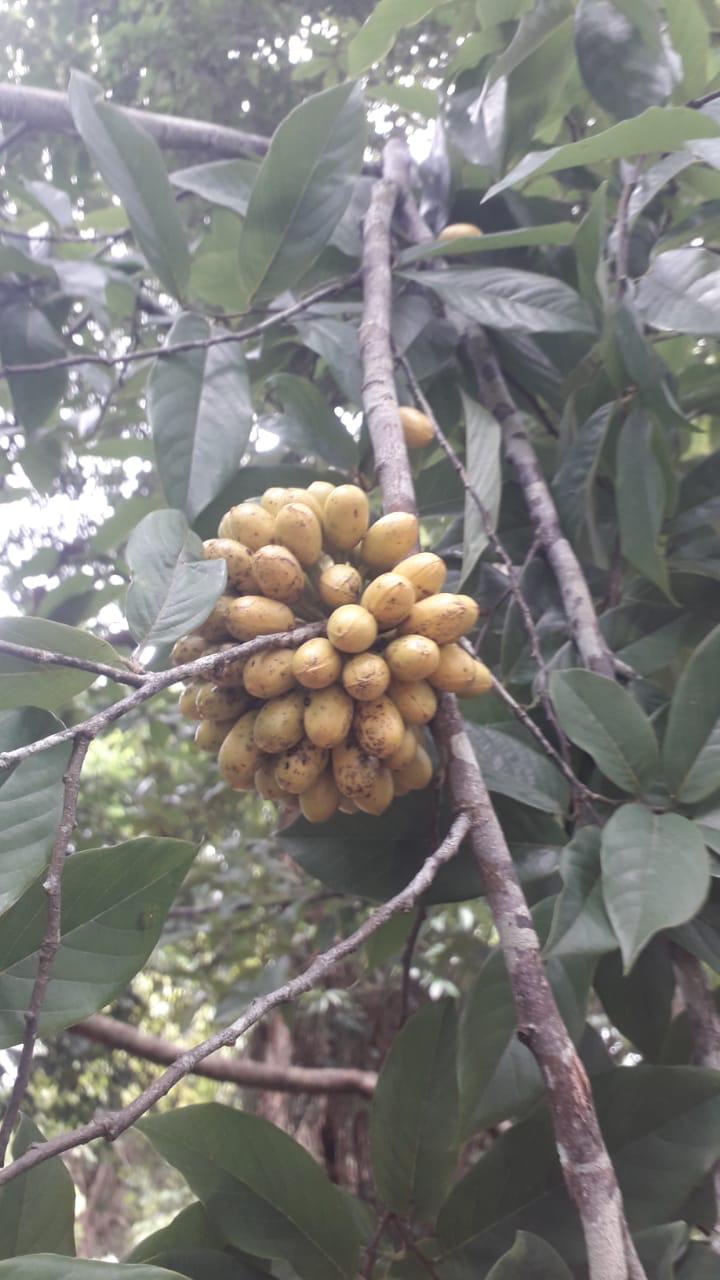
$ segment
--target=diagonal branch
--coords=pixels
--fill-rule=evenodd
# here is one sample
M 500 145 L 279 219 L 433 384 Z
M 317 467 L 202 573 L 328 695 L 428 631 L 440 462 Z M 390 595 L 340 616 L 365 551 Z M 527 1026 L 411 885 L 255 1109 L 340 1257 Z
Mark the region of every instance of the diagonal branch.
M 244 1013 L 230 1025 L 184 1053 L 146 1089 L 120 1111 L 98 1116 L 88 1123 L 40 1144 L 32 1144 L 25 1153 L 0 1172 L 0 1186 L 52 1157 L 102 1137 L 112 1141 L 134 1124 L 202 1061 L 221 1048 L 232 1045 L 273 1009 L 297 998 L 311 989 L 342 960 L 355 952 L 383 925 L 398 914 L 411 911 L 429 888 L 441 867 L 455 856 L 469 828 L 469 817 L 461 813 L 455 819 L 445 839 L 426 860 L 418 872 L 402 891 L 376 908 L 354 932 L 314 959 L 304 971 L 273 991 L 252 1001 Z
M 93 673 L 98 676 L 103 676 L 117 683 L 125 684 L 135 687 L 141 687 L 148 678 L 147 674 L 113 667 L 109 665 L 51 651 L 0 640 L 0 653 L 43 666 L 61 666 Z

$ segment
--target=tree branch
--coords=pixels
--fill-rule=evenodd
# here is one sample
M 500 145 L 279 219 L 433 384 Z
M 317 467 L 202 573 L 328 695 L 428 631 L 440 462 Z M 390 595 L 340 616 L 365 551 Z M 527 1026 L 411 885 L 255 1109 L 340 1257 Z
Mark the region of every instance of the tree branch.
M 64 779 L 64 794 L 61 820 L 53 847 L 47 873 L 43 883 L 48 902 L 47 923 L 39 954 L 37 970 L 25 1015 L 25 1032 L 19 1062 L 11 1094 L 0 1129 L 0 1165 L 4 1163 L 7 1147 L 29 1083 L 41 1009 L 61 939 L 62 876 L 69 843 L 75 822 L 81 771 L 90 742 L 89 737 L 77 736 Z
M 304 971 L 273 991 L 252 1001 L 244 1013 L 230 1025 L 184 1053 L 146 1089 L 119 1111 L 98 1116 L 88 1123 L 40 1144 L 32 1144 L 25 1153 L 0 1172 L 0 1186 L 5 1184 L 29 1169 L 57 1155 L 102 1137 L 112 1141 L 134 1124 L 202 1061 L 221 1048 L 232 1045 L 271 1010 L 296 998 L 309 990 L 341 961 L 358 950 L 382 925 L 399 913 L 410 911 L 429 888 L 440 868 L 454 857 L 469 829 L 469 817 L 461 813 L 454 821 L 444 841 L 426 860 L 418 872 L 402 891 L 373 910 L 370 916 L 350 935 L 314 959 Z
M 311 1067 L 292 1065 L 280 1067 L 246 1058 L 230 1058 L 212 1054 L 193 1067 L 192 1073 L 218 1081 L 235 1084 L 239 1087 L 295 1093 L 357 1093 L 369 1098 L 373 1094 L 377 1079 L 376 1073 L 353 1068 Z M 71 1033 L 107 1047 L 161 1065 L 171 1065 L 186 1053 L 187 1049 L 158 1036 L 147 1033 L 129 1024 L 101 1014 L 96 1014 L 68 1028 Z
M 129 685 L 133 687 L 141 687 L 148 678 L 147 673 L 140 673 L 113 667 L 109 665 L 51 651 L 18 644 L 0 639 L 0 652 L 38 665 L 49 665 L 62 666 L 93 673 L 98 676 L 103 676 L 115 682 Z

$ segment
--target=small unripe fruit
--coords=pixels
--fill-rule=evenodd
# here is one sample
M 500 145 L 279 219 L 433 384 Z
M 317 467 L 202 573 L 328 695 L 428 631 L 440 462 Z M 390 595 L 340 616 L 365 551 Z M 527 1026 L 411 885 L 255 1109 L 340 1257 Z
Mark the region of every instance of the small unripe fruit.
M 380 570 L 390 569 L 407 556 L 416 544 L 418 535 L 418 522 L 416 516 L 406 512 L 394 512 L 383 516 L 371 526 L 364 538 L 360 550 L 361 558 L 372 568 Z
M 376 778 L 381 768 L 380 761 L 375 757 L 367 754 L 355 745 L 344 743 L 334 749 L 332 753 L 332 766 L 335 782 L 342 794 L 357 802 L 359 798 L 371 795 Z
M 409 791 L 421 790 L 428 786 L 432 779 L 433 769 L 431 758 L 423 746 L 418 745 L 415 755 L 409 763 L 393 773 L 395 792 L 396 796 L 405 794 Z
M 287 500 L 286 497 L 287 489 L 280 487 L 269 487 L 263 494 L 260 500 L 262 507 L 270 513 L 274 517 Z
M 206 642 L 203 637 L 198 634 L 189 634 L 178 639 L 173 646 L 170 655 L 172 665 L 180 665 L 194 661 L 203 655 L 206 651 Z
M 493 679 L 490 671 L 484 663 L 476 659 L 474 665 L 473 681 L 462 691 L 461 696 L 480 696 L 490 691 L 493 687 Z
M 427 678 L 436 670 L 440 660 L 439 646 L 432 640 L 420 635 L 408 635 L 399 637 L 389 643 L 384 652 L 384 656 L 393 677 L 401 681 L 414 681 Z
M 280 755 L 275 764 L 275 779 L 283 791 L 299 796 L 315 783 L 326 767 L 329 753 L 304 737 L 299 743 Z
M 390 681 L 390 669 L 382 656 L 364 651 L 349 659 L 345 664 L 342 674 L 342 682 L 347 692 L 354 699 L 361 702 L 370 702 L 384 695 Z
M 247 696 L 242 689 L 228 687 L 215 683 L 209 683 L 203 685 L 198 691 L 195 704 L 198 714 L 202 719 L 215 720 L 229 720 L 238 718 L 247 708 Z
M 457 223 L 455 224 L 449 224 L 441 230 L 437 238 L 443 242 L 452 242 L 458 239 L 470 237 L 481 237 L 483 233 L 481 229 L 474 224 L 464 223 Z
M 220 748 L 218 755 L 218 762 L 220 774 L 233 789 L 246 790 L 252 787 L 255 772 L 258 766 L 258 749 L 254 739 L 254 727 L 259 714 L 255 711 L 251 711 L 244 714 L 229 731 Z
M 369 507 L 366 495 L 357 485 L 339 485 L 327 498 L 322 515 L 324 531 L 329 541 L 340 550 L 349 550 L 359 542 L 367 530 L 369 518 Z
M 227 628 L 231 635 L 242 641 L 248 641 L 262 635 L 281 633 L 291 630 L 294 622 L 294 617 L 290 608 L 282 602 L 269 600 L 262 596 L 249 595 L 235 598 L 227 609 Z
M 347 653 L 357 653 L 365 651 L 373 644 L 377 636 L 377 623 L 372 615 L 360 605 L 345 605 L 334 610 L 327 622 L 327 632 L 328 638 L 335 648 Z
M 394 771 L 402 768 L 410 762 L 414 757 L 416 753 L 418 745 L 418 741 L 416 736 L 411 727 L 406 727 L 404 731 L 402 741 L 395 751 L 385 761 L 386 766 Z
M 292 690 L 295 684 L 292 668 L 293 655 L 290 650 L 259 652 L 246 661 L 243 679 L 245 688 L 250 695 L 266 700 L 280 696 Z
M 307 696 L 304 714 L 304 729 L 307 736 L 315 745 L 324 748 L 334 748 L 344 741 L 351 727 L 354 709 L 352 700 L 345 691 L 336 685 L 313 692 Z
M 476 663 L 474 657 L 456 643 L 451 643 L 440 647 L 440 661 L 437 668 L 428 678 L 431 685 L 436 689 L 444 692 L 461 694 L 471 686 L 475 677 L 475 669 Z
M 382 814 L 391 804 L 395 794 L 394 776 L 388 767 L 382 767 L 378 772 L 371 789 L 368 793 L 357 797 L 355 802 L 361 811 L 375 816 Z
M 300 809 L 306 820 L 312 823 L 321 823 L 329 820 L 337 810 L 340 802 L 340 794 L 330 769 L 323 772 L 310 787 L 303 792 L 300 797 Z
M 411 406 L 400 406 L 399 411 L 399 416 L 407 449 L 415 449 L 427 446 L 434 439 L 434 429 L 431 421 L 426 414 Z
M 419 552 L 401 561 L 394 566 L 394 571 L 410 580 L 414 587 L 417 601 L 421 600 L 440 591 L 445 581 L 447 570 L 443 560 L 433 552 Z
M 322 550 L 322 530 L 319 518 L 308 504 L 293 502 L 282 507 L 275 518 L 275 536 L 278 542 L 292 551 L 302 566 L 310 568 L 318 559 Z
M 274 762 L 265 759 L 254 774 L 254 786 L 259 795 L 265 800 L 277 803 L 287 800 L 287 793 L 278 783 L 276 779 Z
M 312 495 L 320 507 L 321 511 L 324 509 L 328 496 L 334 491 L 335 486 L 329 482 L 323 481 L 314 481 L 308 487 L 307 491 L 308 495 Z
M 195 683 L 191 683 L 181 693 L 178 702 L 178 708 L 180 712 L 184 717 L 195 720 L 199 720 L 202 718 L 197 708 L 197 696 L 202 686 Z
M 252 555 L 252 570 L 255 581 L 261 593 L 268 598 L 290 604 L 294 603 L 302 593 L 305 583 L 302 567 L 296 556 L 286 546 L 267 544 Z
M 468 596 L 449 593 L 440 593 L 416 603 L 407 619 L 399 627 L 401 634 L 420 634 L 434 640 L 440 645 L 452 643 L 468 632 L 474 625 L 479 615 L 478 604 Z
M 197 629 L 198 633 L 209 643 L 226 640 L 229 632 L 228 617 L 231 605 L 235 603 L 235 596 L 221 595 L 209 615 Z
M 369 584 L 362 596 L 362 606 L 370 611 L 381 626 L 394 627 L 408 616 L 416 600 L 414 587 L 408 579 L 395 572 L 387 572 L 380 575 Z
M 258 503 L 247 502 L 232 507 L 223 519 L 222 524 L 228 531 L 220 536 L 233 538 L 241 543 L 251 552 L 272 541 L 274 536 L 274 520 L 270 512 Z
M 399 747 L 402 742 L 405 731 L 405 725 L 399 711 L 389 697 L 381 697 L 371 702 L 360 703 L 356 710 L 354 721 L 354 729 L 358 745 L 370 754 L 382 759 L 391 756 Z
M 297 682 L 307 689 L 323 689 L 338 681 L 342 668 L 342 661 L 339 654 L 332 644 L 324 637 L 318 637 L 305 642 L 292 654 L 292 671 Z
M 359 601 L 362 587 L 362 579 L 360 574 L 352 565 L 339 563 L 323 569 L 318 584 L 319 593 L 324 604 L 331 609 L 335 609 L 343 605 L 354 604 Z
M 406 724 L 413 725 L 425 725 L 433 718 L 437 709 L 437 697 L 431 685 L 425 679 L 412 682 L 392 681 L 387 694 L 393 701 Z
M 303 694 L 299 691 L 294 691 L 267 701 L 258 713 L 254 728 L 254 738 L 257 749 L 270 754 L 286 751 L 300 741 L 303 736 L 303 723 L 304 703 Z
M 231 727 L 229 721 L 219 721 L 207 719 L 199 723 L 194 735 L 194 742 L 198 749 L 217 754 Z
M 203 558 L 207 560 L 216 559 L 223 559 L 227 566 L 227 580 L 229 585 L 237 591 L 242 592 L 251 592 L 257 590 L 252 570 L 251 559 L 251 553 L 248 548 L 238 541 L 228 538 L 216 538 L 207 540 L 203 544 Z

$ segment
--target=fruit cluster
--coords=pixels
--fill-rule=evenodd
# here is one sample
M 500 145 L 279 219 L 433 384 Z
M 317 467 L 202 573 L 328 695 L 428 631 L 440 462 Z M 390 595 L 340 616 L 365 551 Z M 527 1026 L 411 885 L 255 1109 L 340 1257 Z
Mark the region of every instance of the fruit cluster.
M 180 712 L 199 721 L 194 740 L 200 748 L 217 753 L 221 776 L 236 790 L 256 790 L 267 800 L 287 801 L 297 796 L 302 813 L 311 822 L 325 821 L 336 811 L 381 814 L 395 797 L 430 784 L 433 764 L 422 740 L 423 729 L 435 715 L 439 690 L 471 696 L 486 692 L 493 682 L 487 668 L 457 642 L 476 622 L 479 608 L 470 597 L 441 591 L 447 570 L 439 555 L 416 551 L 418 520 L 408 513 L 388 513 L 369 526 L 368 498 L 359 487 L 316 482 L 304 489 L 269 488 L 258 501 L 235 506 L 222 517 L 216 538 L 204 542 L 204 556 L 226 561 L 228 589 L 200 629 L 176 642 L 171 658 L 179 663 L 264 635 L 288 631 L 311 620 L 326 619 L 325 634 L 292 648 L 261 651 L 246 659 L 230 658 L 213 681 L 190 683 L 180 697 Z

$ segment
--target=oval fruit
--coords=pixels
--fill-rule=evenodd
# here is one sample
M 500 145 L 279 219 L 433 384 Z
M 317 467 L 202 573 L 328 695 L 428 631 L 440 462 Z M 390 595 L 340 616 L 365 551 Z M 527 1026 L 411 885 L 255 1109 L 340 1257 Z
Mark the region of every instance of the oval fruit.
M 334 749 L 332 753 L 332 769 L 336 784 L 343 795 L 356 801 L 361 797 L 370 795 L 376 778 L 382 766 L 377 758 L 369 755 L 355 745 L 344 743 Z
M 275 764 L 275 779 L 283 791 L 298 795 L 306 791 L 322 775 L 327 763 L 329 753 L 304 737 L 299 743 L 280 755 Z
M 409 449 L 421 448 L 428 445 L 434 438 L 434 429 L 431 421 L 426 414 L 411 406 L 400 406 L 398 410 L 406 445 Z
M 349 659 L 345 664 L 342 674 L 343 686 L 353 699 L 362 702 L 370 702 L 380 697 L 385 693 L 390 681 L 390 669 L 382 656 L 364 651 Z
M 386 572 L 381 574 L 370 583 L 363 594 L 361 602 L 363 607 L 370 611 L 380 625 L 386 627 L 394 627 L 408 616 L 415 602 L 415 590 L 410 580 L 395 572 Z
M 194 742 L 198 749 L 217 754 L 232 725 L 227 721 L 218 721 L 207 719 L 199 723 L 194 735 Z
M 416 736 L 411 727 L 406 727 L 404 730 L 402 741 L 395 751 L 385 761 L 387 767 L 394 771 L 402 768 L 410 762 L 414 757 L 416 753 L 418 745 L 418 741 Z
M 336 649 L 325 637 L 318 637 L 302 643 L 292 656 L 292 671 L 295 678 L 303 687 L 313 689 L 322 689 L 338 681 L 342 668 L 342 661 Z
M 325 605 L 332 609 L 349 604 L 354 604 L 359 601 L 362 588 L 362 578 L 358 571 L 352 565 L 337 563 L 323 569 L 319 579 L 318 587 L 321 598 Z
M 263 494 L 260 501 L 261 506 L 274 517 L 286 500 L 286 488 L 275 486 L 267 489 Z
M 251 711 L 244 714 L 227 733 L 218 753 L 218 763 L 221 776 L 233 789 L 246 790 L 252 787 L 255 772 L 258 766 L 259 750 L 254 740 L 254 729 L 258 716 L 258 711 Z
M 411 761 L 393 774 L 396 795 L 406 794 L 408 791 L 421 790 L 428 786 L 432 779 L 433 769 L 431 758 L 423 746 L 418 745 L 417 750 Z
M 437 709 L 437 697 L 431 685 L 425 679 L 412 682 L 392 681 L 387 694 L 395 704 L 403 720 L 410 725 L 425 725 L 433 718 Z
M 432 552 L 419 552 L 401 561 L 394 566 L 394 571 L 410 580 L 414 587 L 417 601 L 421 600 L 441 590 L 446 578 L 447 570 L 445 564 L 441 558 Z
M 308 495 L 312 495 L 319 505 L 321 510 L 324 509 L 327 499 L 334 490 L 335 486 L 329 482 L 323 481 L 314 481 L 308 487 L 307 491 Z
M 340 795 L 331 771 L 327 768 L 316 780 L 312 785 L 301 794 L 299 803 L 301 811 L 306 820 L 312 823 L 320 823 L 329 820 L 339 807 Z
M 232 687 L 244 685 L 243 675 L 247 659 L 242 657 L 234 657 L 228 659 L 211 672 L 212 678 L 216 684 Z M 219 655 L 232 650 L 235 646 L 231 644 L 225 644 L 217 647 L 215 652 Z
M 231 635 L 242 641 L 248 641 L 259 636 L 286 632 L 292 629 L 294 621 L 293 613 L 287 605 L 279 601 L 270 600 L 262 596 L 247 595 L 233 599 L 227 610 L 227 629 Z
M 286 490 L 286 500 L 283 505 L 290 503 L 299 503 L 308 506 L 313 512 L 319 520 L 321 520 L 322 510 L 322 506 L 317 497 L 309 489 L 305 489 L 298 487 L 291 487 Z
M 286 751 L 300 741 L 303 736 L 304 697 L 300 691 L 294 691 L 265 702 L 257 714 L 254 729 L 254 738 L 256 746 L 261 750 L 270 754 Z
M 438 240 L 444 242 L 451 242 L 461 238 L 474 237 L 481 237 L 483 233 L 481 229 L 474 224 L 466 223 L 458 223 L 454 224 L 449 224 L 441 230 L 438 236 Z
M 475 671 L 476 661 L 473 655 L 469 653 L 455 642 L 440 647 L 440 660 L 436 669 L 428 678 L 431 685 L 442 692 L 455 693 L 461 693 L 471 686 L 475 677 Z
M 361 488 L 354 485 L 340 485 L 328 496 L 322 513 L 323 527 L 329 541 L 340 550 L 349 550 L 357 544 L 366 532 L 369 520 L 369 506 L 367 497 Z
M 254 783 L 255 789 L 262 798 L 268 801 L 276 802 L 285 801 L 287 797 L 285 791 L 279 785 L 275 777 L 275 769 L 273 761 L 266 759 L 259 766 L 254 775 Z
M 322 550 L 322 530 L 319 518 L 308 504 L 296 502 L 291 502 L 280 509 L 275 519 L 275 536 L 278 542 L 292 551 L 302 566 L 310 568 L 318 559 Z
M 376 816 L 382 814 L 391 804 L 395 794 L 394 776 L 388 767 L 382 767 L 378 772 L 369 793 L 356 797 L 357 808 L 364 812 Z
M 247 709 L 248 701 L 244 690 L 225 686 L 217 683 L 205 683 L 198 691 L 195 703 L 198 714 L 202 719 L 215 720 L 225 720 L 236 719 Z
M 427 678 L 436 670 L 440 660 L 440 648 L 434 641 L 424 636 L 414 634 L 398 637 L 389 643 L 384 652 L 384 656 L 393 677 L 401 681 L 414 681 Z
M 227 639 L 229 631 L 228 619 L 230 608 L 236 601 L 236 597 L 227 595 L 221 595 L 209 615 L 196 630 L 207 642 L 212 643 Z
M 274 520 L 270 512 L 258 503 L 246 502 L 231 508 L 221 523 L 226 531 L 220 536 L 233 538 L 241 543 L 251 552 L 272 541 L 274 536 Z
M 474 665 L 473 679 L 470 685 L 463 690 L 461 696 L 480 696 L 490 691 L 493 687 L 493 678 L 491 672 L 484 663 L 476 659 Z
M 197 696 L 202 686 L 195 683 L 190 683 L 181 692 L 178 702 L 178 709 L 184 717 L 195 720 L 202 719 L 196 705 Z
M 324 748 L 334 748 L 345 740 L 351 727 L 354 709 L 352 700 L 344 690 L 337 685 L 332 685 L 327 688 L 314 691 L 305 698 L 304 727 L 307 737 L 317 746 Z
M 467 596 L 450 593 L 440 593 L 417 602 L 408 617 L 399 627 L 401 634 L 421 634 L 441 645 L 451 643 L 472 629 L 479 615 L 479 608 L 476 602 Z
M 380 570 L 390 569 L 407 556 L 416 544 L 418 535 L 418 524 L 417 517 L 407 512 L 394 512 L 383 516 L 371 526 L 364 538 L 360 550 L 361 558 L 371 567 Z
M 207 560 L 214 559 L 224 559 L 227 566 L 227 583 L 239 592 L 252 592 L 257 589 L 252 570 L 251 553 L 247 547 L 237 540 L 226 538 L 216 538 L 203 541 L 203 558 Z
M 348 604 L 335 609 L 328 619 L 327 626 L 328 638 L 335 648 L 347 653 L 359 653 L 369 648 L 374 642 L 377 636 L 377 624 L 373 616 L 361 606 Z
M 293 552 L 284 546 L 268 544 L 254 553 L 252 557 L 252 572 L 257 586 L 262 594 L 268 598 L 290 604 L 296 601 L 304 590 L 305 581 L 302 566 Z
M 403 740 L 405 725 L 398 709 L 389 697 L 381 697 L 371 702 L 361 703 L 356 709 L 354 721 L 354 729 L 358 745 L 370 754 L 382 759 L 392 755 L 399 747 Z
M 244 686 L 248 693 L 255 697 L 265 700 L 280 696 L 293 689 L 295 683 L 292 668 L 293 653 L 287 650 L 260 652 L 246 661 L 243 677 Z
M 206 642 L 203 637 L 198 634 L 189 634 L 178 639 L 173 646 L 170 655 L 170 659 L 173 665 L 181 665 L 194 661 L 206 652 Z

